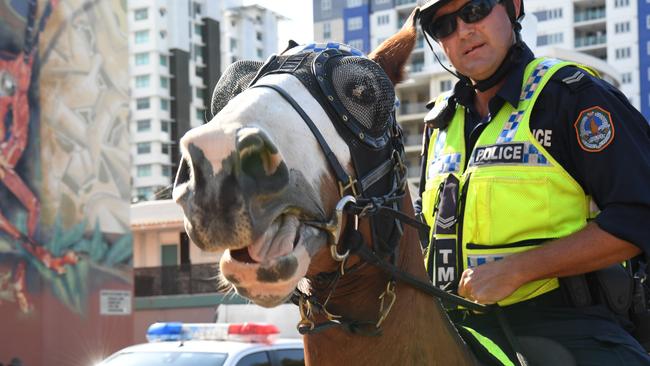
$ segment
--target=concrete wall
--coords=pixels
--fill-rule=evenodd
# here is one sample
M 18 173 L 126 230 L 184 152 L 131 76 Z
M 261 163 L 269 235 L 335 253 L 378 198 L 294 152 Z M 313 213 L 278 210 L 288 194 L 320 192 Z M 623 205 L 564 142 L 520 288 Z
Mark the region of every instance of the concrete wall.
M 128 116 L 129 106 L 126 1 L 86 0 L 50 1 L 0 1 L 0 73 L 4 74 L 0 104 L 0 329 L 0 362 L 6 364 L 13 358 L 21 359 L 23 365 L 89 365 L 132 342 L 132 240 L 129 223 L 129 201 L 130 197 Z

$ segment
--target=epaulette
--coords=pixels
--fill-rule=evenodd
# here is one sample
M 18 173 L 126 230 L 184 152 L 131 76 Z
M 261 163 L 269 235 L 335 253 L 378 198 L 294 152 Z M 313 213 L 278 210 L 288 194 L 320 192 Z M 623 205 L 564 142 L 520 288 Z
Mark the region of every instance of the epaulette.
M 593 85 L 592 76 L 589 72 L 577 67 L 566 67 L 555 74 L 552 78 L 567 88 L 573 93 L 579 92 Z

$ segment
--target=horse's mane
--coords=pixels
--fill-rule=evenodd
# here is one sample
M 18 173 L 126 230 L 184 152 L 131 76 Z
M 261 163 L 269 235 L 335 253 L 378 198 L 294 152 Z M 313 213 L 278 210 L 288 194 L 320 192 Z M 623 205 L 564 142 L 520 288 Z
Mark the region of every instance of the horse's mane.
M 398 60 L 407 59 L 413 50 L 417 39 L 417 32 L 416 21 L 420 12 L 417 10 L 412 13 L 398 33 L 386 40 L 368 55 L 369 58 L 380 64 L 394 85 L 398 83 L 404 79 L 405 69 L 393 60 Z

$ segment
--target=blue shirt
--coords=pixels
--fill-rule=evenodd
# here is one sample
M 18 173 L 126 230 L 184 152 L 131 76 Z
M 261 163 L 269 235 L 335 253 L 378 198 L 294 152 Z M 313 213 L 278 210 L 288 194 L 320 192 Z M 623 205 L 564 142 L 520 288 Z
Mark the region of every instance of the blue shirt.
M 650 126 L 643 116 L 633 107 L 622 93 L 609 83 L 575 67 L 565 67 L 554 74 L 542 91 L 533 108 L 530 120 L 530 127 L 533 134 L 553 157 L 582 187 L 594 200 L 601 212 L 595 220 L 600 228 L 619 238 L 634 244 L 650 254 Z M 587 150 L 576 129 L 585 117 L 584 112 L 596 108 L 609 113 L 609 122 L 613 127 L 613 136 L 607 145 L 599 151 Z M 489 114 L 494 117 L 505 102 L 516 106 L 519 100 L 525 66 L 534 59 L 533 53 L 526 47 L 520 60 L 506 77 L 506 81 L 489 103 Z M 466 151 L 472 150 L 480 134 L 491 119 L 479 117 L 474 107 L 474 90 L 460 82 L 453 87 L 457 102 L 466 108 Z

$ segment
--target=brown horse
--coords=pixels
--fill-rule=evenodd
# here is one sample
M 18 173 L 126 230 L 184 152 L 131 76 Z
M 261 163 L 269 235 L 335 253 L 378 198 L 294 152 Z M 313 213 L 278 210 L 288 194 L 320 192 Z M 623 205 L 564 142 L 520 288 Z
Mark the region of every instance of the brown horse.
M 295 106 L 299 106 L 311 121 L 348 175 L 354 176 L 351 149 L 337 132 L 334 122 L 302 82 L 292 74 L 272 74 L 255 81 L 282 89 L 296 102 L 292 105 L 276 90 L 266 87 L 242 88 L 233 94 L 209 123 L 189 131 L 181 140 L 183 159 L 174 185 L 173 198 L 184 208 L 185 227 L 193 242 L 206 251 L 224 251 L 220 264 L 222 277 L 241 295 L 262 306 L 271 307 L 283 303 L 299 288 L 320 302 L 302 302 L 303 325 L 334 324 L 338 316 L 367 324 L 371 330 L 381 329 L 381 335 L 375 336 L 354 334 L 342 327 L 324 327 L 322 331 L 310 333 L 304 337 L 307 362 L 313 365 L 474 365 L 478 363 L 449 320 L 439 301 L 398 282 L 393 292 L 388 276 L 373 265 L 363 264 L 358 256 L 352 254 L 342 265 L 336 258 L 345 242 L 328 248 L 332 235 L 312 222 L 329 222 L 342 195 L 328 161 L 331 156 L 323 153 L 322 145 Z M 415 43 L 416 35 L 413 14 L 404 27 L 369 55 L 385 72 L 393 83 L 398 82 Z M 428 281 L 417 231 L 406 225 L 398 247 L 396 266 L 423 281 Z M 360 220 L 359 230 L 367 243 L 372 244 L 368 220 Z M 403 212 L 412 218 L 413 208 L 407 192 L 402 201 Z M 254 73 L 233 81 L 247 86 Z M 346 270 L 337 281 L 331 280 L 342 267 Z M 350 90 L 363 94 L 362 87 Z

